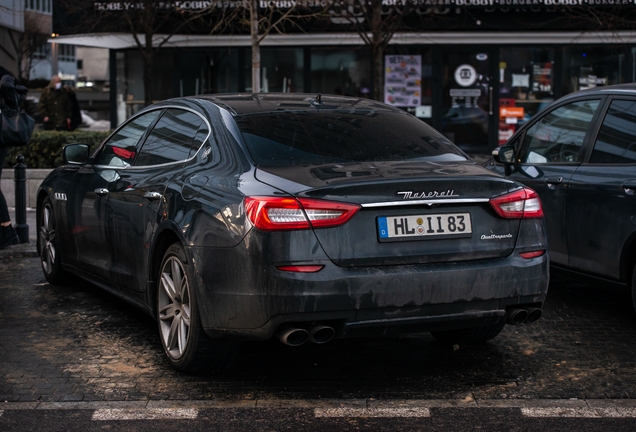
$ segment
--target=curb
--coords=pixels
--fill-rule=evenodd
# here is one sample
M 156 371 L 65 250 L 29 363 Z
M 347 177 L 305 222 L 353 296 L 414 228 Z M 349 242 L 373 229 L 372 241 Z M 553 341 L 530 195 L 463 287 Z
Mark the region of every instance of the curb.
M 8 259 L 27 258 L 38 257 L 37 247 L 34 241 L 30 241 L 29 243 L 24 243 L 16 245 L 9 246 L 4 249 L 0 250 L 0 259 Z

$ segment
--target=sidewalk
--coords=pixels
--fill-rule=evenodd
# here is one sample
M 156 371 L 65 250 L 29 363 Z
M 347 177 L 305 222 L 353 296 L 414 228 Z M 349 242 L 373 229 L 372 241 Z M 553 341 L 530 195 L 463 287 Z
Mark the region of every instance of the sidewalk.
M 36 212 L 35 208 L 27 208 L 27 224 L 29 228 L 29 243 L 22 243 L 17 245 L 13 245 L 1 250 L 0 251 L 0 259 L 24 257 L 38 257 L 37 251 Z M 10 207 L 9 212 L 13 226 L 16 224 L 15 209 Z

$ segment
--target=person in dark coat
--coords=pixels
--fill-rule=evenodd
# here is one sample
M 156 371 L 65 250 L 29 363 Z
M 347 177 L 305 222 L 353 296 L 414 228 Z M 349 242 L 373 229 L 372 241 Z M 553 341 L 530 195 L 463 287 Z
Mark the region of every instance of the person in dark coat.
M 44 125 L 44 130 L 71 131 L 72 106 L 72 102 L 68 91 L 63 88 L 61 80 L 56 74 L 51 79 L 49 84 L 42 93 L 39 103 L 39 109 L 40 113 L 43 117 Z
M 11 221 L 6 200 L 0 187 L 0 249 L 3 249 L 11 245 L 19 243 L 19 239 L 17 234 L 11 223 Z M 16 103 L 15 101 L 16 97 L 13 95 L 9 95 L 5 88 L 0 86 L 0 95 L 6 104 L 11 106 Z M 13 78 L 15 87 L 19 85 L 22 87 L 9 71 L 0 65 L 0 82 L 4 81 L 8 81 L 5 77 Z M 2 174 L 2 170 L 6 158 L 8 154 L 8 147 L 0 147 L 0 179 Z M 26 88 L 24 88 L 24 93 L 26 93 Z M 8 100 L 13 98 L 13 101 Z M 5 96 L 10 96 L 6 98 Z
M 69 86 L 64 85 L 64 88 L 68 93 L 71 103 L 71 113 L 70 130 L 73 131 L 82 123 L 82 118 L 80 106 L 78 102 L 76 94 L 74 90 Z

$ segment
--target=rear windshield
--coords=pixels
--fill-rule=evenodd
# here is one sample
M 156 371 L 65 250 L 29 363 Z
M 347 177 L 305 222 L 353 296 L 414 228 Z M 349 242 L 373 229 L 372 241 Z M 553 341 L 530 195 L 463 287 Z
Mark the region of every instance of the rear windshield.
M 387 161 L 406 161 L 454 162 L 467 160 L 465 156 L 454 144 L 423 122 L 414 117 L 402 113 L 353 110 L 331 110 L 325 111 L 273 112 L 240 116 L 235 119 L 245 139 L 250 154 L 258 165 L 272 167 L 299 165 L 317 165 L 339 163 Z

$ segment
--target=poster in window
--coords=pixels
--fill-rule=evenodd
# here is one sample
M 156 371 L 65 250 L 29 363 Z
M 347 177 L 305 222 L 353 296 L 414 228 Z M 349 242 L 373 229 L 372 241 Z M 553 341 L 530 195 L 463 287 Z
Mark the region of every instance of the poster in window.
M 553 62 L 548 62 L 544 63 L 536 63 L 532 64 L 533 81 L 532 90 L 535 93 L 543 92 L 552 94 L 553 88 L 552 89 L 553 66 Z
M 402 107 L 415 107 L 421 105 L 421 90 L 422 70 L 421 55 L 389 55 L 385 57 L 385 103 L 395 106 Z

